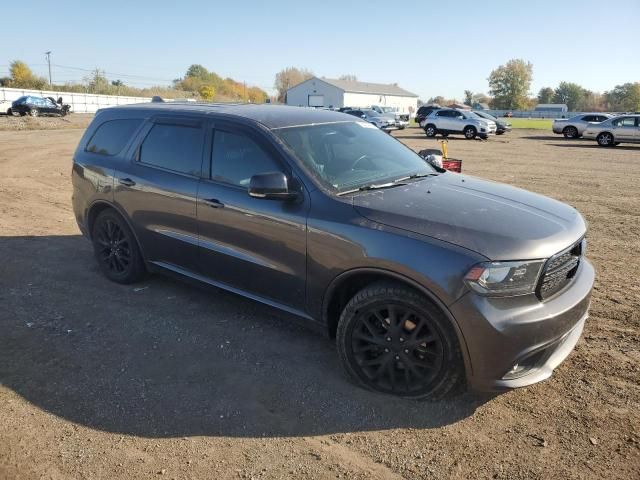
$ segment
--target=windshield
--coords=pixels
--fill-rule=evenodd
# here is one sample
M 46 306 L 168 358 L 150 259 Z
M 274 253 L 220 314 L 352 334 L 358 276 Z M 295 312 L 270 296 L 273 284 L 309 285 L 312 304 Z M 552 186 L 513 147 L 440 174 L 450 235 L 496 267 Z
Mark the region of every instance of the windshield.
M 474 112 L 474 114 L 483 118 L 488 119 L 495 121 L 497 121 L 497 118 L 494 116 L 485 112 Z
M 388 106 L 386 107 L 380 107 L 382 111 L 382 112 L 387 113 L 394 112 L 397 110 L 393 107 L 388 107 Z
M 379 113 L 372 109 L 362 109 L 361 111 L 365 114 L 369 116 L 378 116 L 379 114 Z
M 422 175 L 436 173 L 433 168 L 409 148 L 371 124 L 363 122 L 336 123 L 276 129 L 272 131 L 285 142 L 309 171 L 327 187 L 338 193 L 345 191 L 401 179 L 413 175 Z

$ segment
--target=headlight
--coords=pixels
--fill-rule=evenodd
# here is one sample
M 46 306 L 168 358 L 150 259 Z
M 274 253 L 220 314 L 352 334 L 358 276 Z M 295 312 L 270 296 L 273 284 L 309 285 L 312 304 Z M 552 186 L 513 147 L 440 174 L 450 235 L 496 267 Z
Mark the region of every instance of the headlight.
M 479 294 L 489 296 L 511 296 L 528 294 L 534 292 L 538 281 L 539 276 L 545 261 L 543 260 L 535 260 L 531 261 L 495 262 L 487 262 L 476 265 L 466 274 L 465 281 L 469 287 Z

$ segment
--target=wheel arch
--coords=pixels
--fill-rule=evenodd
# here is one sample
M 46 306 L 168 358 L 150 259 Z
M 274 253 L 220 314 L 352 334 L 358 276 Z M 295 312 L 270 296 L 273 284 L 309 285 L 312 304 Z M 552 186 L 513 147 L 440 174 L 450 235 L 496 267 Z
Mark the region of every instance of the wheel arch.
M 85 224 L 87 229 L 87 235 L 90 240 L 92 236 L 93 226 L 96 219 L 101 212 L 108 209 L 114 210 L 125 222 L 134 236 L 139 251 L 144 261 L 146 262 L 145 253 L 142 247 L 136 232 L 128 216 L 124 213 L 120 207 L 113 203 L 103 200 L 98 200 L 91 204 L 87 211 Z
M 360 290 L 371 284 L 381 281 L 390 281 L 410 288 L 422 294 L 438 308 L 442 311 L 453 327 L 460 345 L 466 371 L 469 377 L 472 373 L 472 368 L 466 340 L 457 321 L 443 301 L 430 290 L 414 280 L 401 274 L 386 269 L 366 267 L 348 270 L 335 277 L 326 289 L 322 305 L 322 319 L 327 327 L 327 332 L 330 338 L 335 338 L 336 332 L 341 311 L 351 298 Z

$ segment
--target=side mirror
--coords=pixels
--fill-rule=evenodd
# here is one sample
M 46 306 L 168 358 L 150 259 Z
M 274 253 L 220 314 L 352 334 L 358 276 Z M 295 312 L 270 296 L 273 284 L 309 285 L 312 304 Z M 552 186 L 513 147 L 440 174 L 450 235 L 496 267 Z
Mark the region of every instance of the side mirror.
M 280 172 L 270 172 L 266 173 L 258 174 L 252 176 L 249 183 L 248 192 L 250 196 L 255 198 L 287 200 L 296 198 L 298 193 L 290 188 L 290 180 L 286 175 Z

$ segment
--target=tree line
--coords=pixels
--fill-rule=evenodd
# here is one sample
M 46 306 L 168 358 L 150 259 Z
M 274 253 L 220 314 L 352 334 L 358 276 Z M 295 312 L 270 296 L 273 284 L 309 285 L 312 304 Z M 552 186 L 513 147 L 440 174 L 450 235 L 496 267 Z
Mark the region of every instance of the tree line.
M 45 78 L 35 75 L 25 62 L 16 59 L 10 64 L 9 77 L 0 78 L 0 86 L 15 88 L 21 88 L 38 90 L 51 89 L 58 91 L 68 92 L 147 97 L 157 95 L 167 98 L 194 98 L 209 101 L 243 101 L 255 103 L 264 103 L 268 97 L 265 91 L 257 87 L 248 85 L 230 78 L 223 78 L 199 64 L 191 65 L 182 77 L 173 81 L 173 86 L 156 86 L 145 88 L 139 88 L 125 84 L 121 79 L 109 81 L 104 71 L 97 69 L 85 76 L 82 82 L 73 82 L 49 86 Z
M 548 87 L 542 87 L 535 98 L 529 96 L 530 89 L 533 76 L 533 64 L 522 59 L 513 59 L 492 71 L 488 78 L 491 107 L 495 109 L 524 110 L 532 109 L 538 104 L 558 103 L 567 105 L 570 111 L 640 111 L 640 82 L 617 85 L 611 90 L 603 93 L 591 91 L 575 83 L 564 81 L 560 82 L 556 88 Z

